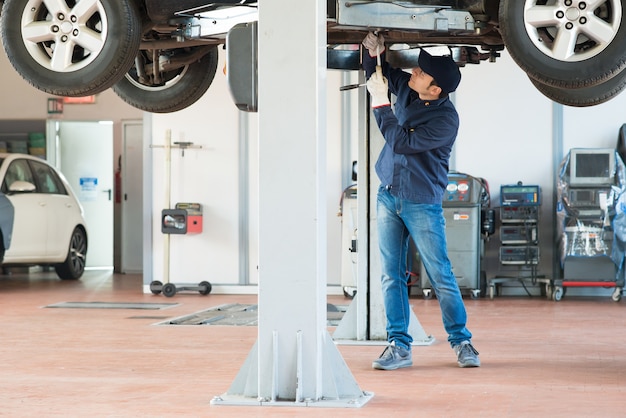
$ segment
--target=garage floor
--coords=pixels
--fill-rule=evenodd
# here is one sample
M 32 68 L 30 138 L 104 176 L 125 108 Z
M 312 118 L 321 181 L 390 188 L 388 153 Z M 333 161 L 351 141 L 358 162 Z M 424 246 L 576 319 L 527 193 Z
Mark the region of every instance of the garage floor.
M 507 297 L 466 301 L 475 345 L 481 353 L 482 368 L 461 370 L 445 340 L 437 300 L 413 299 L 413 307 L 425 331 L 436 338 L 434 345 L 413 348 L 414 367 L 390 372 L 371 370 L 371 361 L 379 355 L 383 347 L 368 345 L 339 345 L 339 350 L 362 390 L 376 393 L 362 409 L 340 408 L 324 411 L 319 408 L 209 405 L 212 398 L 226 392 L 257 338 L 256 326 L 159 326 L 154 324 L 223 304 L 231 303 L 254 304 L 257 296 L 180 293 L 172 298 L 141 293 L 142 276 L 90 271 L 78 282 L 61 282 L 51 273 L 0 275 L 0 417 L 318 417 L 321 412 L 336 417 L 358 416 L 363 417 L 622 417 L 626 415 L 626 354 L 626 304 L 606 298 L 566 297 L 558 303 L 539 298 Z M 139 304 L 174 304 L 161 309 L 117 308 L 45 308 L 61 302 L 103 302 Z M 330 297 L 330 303 L 347 304 L 346 298 Z

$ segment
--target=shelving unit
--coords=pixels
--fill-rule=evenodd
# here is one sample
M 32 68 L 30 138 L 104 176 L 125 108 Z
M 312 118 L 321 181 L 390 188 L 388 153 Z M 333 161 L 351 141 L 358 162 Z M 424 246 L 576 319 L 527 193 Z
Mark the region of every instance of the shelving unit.
M 25 119 L 23 120 L 0 120 L 0 152 L 21 153 L 35 155 L 44 159 L 46 158 L 46 140 L 45 136 L 46 124 L 46 119 Z

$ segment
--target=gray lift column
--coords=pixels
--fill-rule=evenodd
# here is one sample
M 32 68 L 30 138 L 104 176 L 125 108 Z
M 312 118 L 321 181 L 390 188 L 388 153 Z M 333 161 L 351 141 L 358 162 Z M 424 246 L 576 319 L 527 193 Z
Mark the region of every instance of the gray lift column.
M 258 300 L 259 314 L 258 339 L 227 393 L 211 400 L 212 405 L 275 405 L 359 407 L 374 396 L 361 390 L 328 333 L 326 323 L 326 206 L 324 189 L 326 184 L 326 0 L 263 0 L 259 5 L 258 43 L 259 185 L 259 281 Z

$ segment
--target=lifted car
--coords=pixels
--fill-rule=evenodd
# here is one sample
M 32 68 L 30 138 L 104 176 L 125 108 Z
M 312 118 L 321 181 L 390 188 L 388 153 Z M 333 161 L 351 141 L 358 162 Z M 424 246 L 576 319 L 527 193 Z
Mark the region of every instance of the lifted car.
M 151 112 L 172 112 L 185 108 L 199 99 L 211 85 L 217 69 L 218 46 L 224 44 L 228 30 L 236 24 L 257 20 L 257 0 L 126 0 L 5 0 L 1 13 L 2 38 L 9 60 L 26 81 L 42 91 L 61 96 L 83 96 L 98 93 L 110 87 L 124 100 L 137 108 Z M 358 45 L 369 30 L 383 31 L 388 44 L 403 45 L 403 49 L 389 48 L 388 60 L 408 58 L 406 65 L 413 63 L 411 52 L 425 46 L 446 45 L 456 50 L 455 57 L 459 65 L 497 59 L 504 47 L 543 94 L 560 103 L 572 106 L 588 106 L 605 102 L 623 90 L 626 85 L 626 25 L 623 14 L 625 0 L 356 0 L 350 1 L 328 0 L 327 41 L 330 54 L 345 49 L 344 45 Z M 353 68 L 337 63 L 332 59 L 328 61 L 331 68 Z

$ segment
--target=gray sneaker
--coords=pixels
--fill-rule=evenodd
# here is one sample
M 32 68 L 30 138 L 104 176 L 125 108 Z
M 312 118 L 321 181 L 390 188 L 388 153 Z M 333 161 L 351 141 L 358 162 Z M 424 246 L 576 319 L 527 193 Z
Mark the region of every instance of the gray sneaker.
M 470 367 L 480 367 L 480 360 L 478 357 L 478 352 L 472 345 L 469 341 L 464 341 L 459 344 L 453 347 L 454 350 L 457 355 L 458 363 L 459 367 L 463 368 Z
M 372 366 L 374 369 L 385 370 L 393 370 L 412 366 L 412 356 L 411 351 L 395 345 L 395 341 L 388 345 L 378 359 L 373 361 Z

